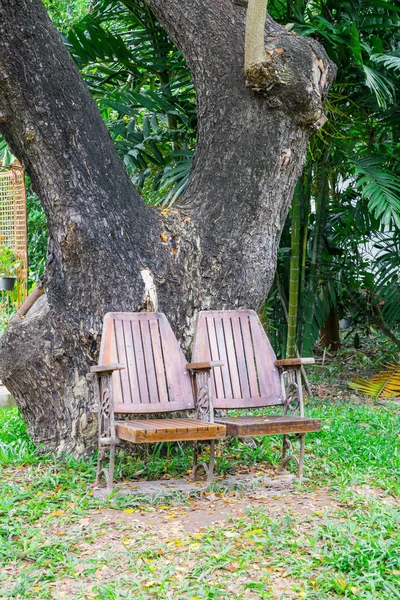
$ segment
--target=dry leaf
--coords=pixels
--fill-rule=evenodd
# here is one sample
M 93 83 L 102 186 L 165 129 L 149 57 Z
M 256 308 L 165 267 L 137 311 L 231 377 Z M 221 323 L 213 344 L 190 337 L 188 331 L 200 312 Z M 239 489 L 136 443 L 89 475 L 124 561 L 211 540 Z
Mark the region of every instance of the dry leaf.
M 238 536 L 239 534 L 237 532 L 227 531 L 225 533 L 224 531 L 224 536 L 229 538 L 233 538 Z

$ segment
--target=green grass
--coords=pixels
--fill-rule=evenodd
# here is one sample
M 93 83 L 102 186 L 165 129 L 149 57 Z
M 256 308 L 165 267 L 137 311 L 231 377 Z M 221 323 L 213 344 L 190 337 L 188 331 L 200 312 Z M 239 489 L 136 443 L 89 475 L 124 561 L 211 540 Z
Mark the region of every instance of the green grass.
M 316 405 L 312 411 L 313 416 L 323 418 L 323 427 L 321 432 L 313 438 L 311 446 L 314 459 L 310 465 L 314 481 L 328 485 L 345 485 L 360 483 L 373 485 L 400 494 L 400 406 L 393 403 L 391 408 L 369 404 L 355 403 L 344 400 L 337 404 Z
M 353 400 L 327 401 L 323 403 L 317 399 L 312 399 L 306 406 L 307 415 L 322 419 L 322 429 L 320 433 L 307 435 L 306 452 L 306 466 L 305 475 L 313 485 L 327 485 L 335 489 L 353 484 L 370 484 L 400 494 L 400 406 L 393 403 L 391 408 Z M 258 441 L 256 449 L 234 440 L 224 444 L 226 450 L 220 460 L 219 468 L 225 471 L 237 469 L 237 463 L 250 465 L 264 462 L 278 465 L 281 449 L 281 437 L 269 437 Z
M 355 399 L 352 394 L 338 402 L 314 399 L 308 403 L 307 413 L 324 419 L 321 433 L 308 435 L 306 462 L 306 478 L 302 487 L 287 493 L 295 497 L 320 492 L 329 493 L 337 504 L 331 509 L 313 513 L 300 520 L 286 507 L 281 514 L 272 516 L 250 501 L 245 516 L 233 519 L 228 526 L 214 526 L 194 534 L 182 532 L 167 541 L 140 529 L 123 530 L 123 524 L 110 527 L 101 521 L 102 512 L 110 507 L 122 511 L 156 514 L 160 509 L 133 498 L 112 499 L 102 503 L 93 498 L 89 485 L 95 473 L 94 458 L 84 462 L 69 458 L 57 459 L 51 455 L 38 456 L 16 408 L 0 409 L 0 598 L 42 599 L 61 598 L 76 600 L 83 598 L 106 599 L 140 598 L 144 600 L 260 598 L 271 599 L 307 598 L 311 599 L 360 598 L 371 600 L 400 599 L 399 584 L 400 512 L 395 500 L 400 490 L 399 404 L 381 406 Z M 117 459 L 119 477 L 153 478 L 186 474 L 191 464 L 191 446 L 183 444 L 155 445 L 144 458 L 121 456 Z M 255 448 L 232 440 L 224 443 L 217 463 L 220 473 L 248 469 L 259 470 L 278 463 L 281 443 L 279 436 L 260 440 Z M 174 501 L 167 510 L 190 510 L 190 503 Z M 384 499 L 367 495 L 366 489 L 376 489 Z M 101 519 L 88 526 L 82 524 L 95 518 Z M 112 565 L 112 577 L 103 576 Z M 286 587 L 281 595 L 277 581 Z
M 308 519 L 308 528 L 313 530 L 311 535 L 298 526 L 290 513 L 274 519 L 266 516 L 264 510 L 249 510 L 245 517 L 232 522 L 228 527 L 209 528 L 200 535 L 183 537 L 164 544 L 149 541 L 146 552 L 137 552 L 141 558 L 140 568 L 130 563 L 129 578 L 122 575 L 113 583 L 97 587 L 98 598 L 127 598 L 127 590 L 136 590 L 141 598 L 225 598 L 245 598 L 250 590 L 256 598 L 272 599 L 277 596 L 273 593 L 275 576 L 299 582 L 293 585 L 294 597 L 314 599 L 333 598 L 365 598 L 377 600 L 399 597 L 396 573 L 399 567 L 398 549 L 399 539 L 399 514 L 388 508 L 383 512 L 373 504 L 363 504 L 354 511 L 350 520 L 350 527 L 345 529 L 341 520 L 345 512 L 322 518 L 313 516 Z M 171 565 L 167 555 L 179 543 L 175 565 Z M 186 565 L 184 577 L 180 576 L 181 565 Z M 343 553 L 343 548 L 350 545 L 351 549 Z M 127 542 L 129 560 L 130 537 Z
M 7 408 L 0 408 L 0 465 L 6 465 L 10 464 L 14 465 L 37 461 L 37 457 L 34 445 L 27 434 L 26 426 L 19 413 L 16 407 L 9 407 Z

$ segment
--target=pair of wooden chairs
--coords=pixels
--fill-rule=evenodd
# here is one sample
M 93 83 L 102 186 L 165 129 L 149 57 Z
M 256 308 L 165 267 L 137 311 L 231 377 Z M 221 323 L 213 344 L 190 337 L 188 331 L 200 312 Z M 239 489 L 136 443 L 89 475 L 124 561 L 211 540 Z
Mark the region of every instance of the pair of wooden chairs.
M 314 362 L 313 359 L 277 359 L 256 313 L 252 310 L 206 311 L 198 313 L 191 364 L 187 362 L 165 316 L 160 313 L 108 313 L 105 317 L 98 365 L 89 370 L 98 378 L 99 431 L 98 436 L 99 454 L 95 486 L 105 484 L 110 492 L 113 485 L 115 449 L 120 440 L 141 444 L 165 441 L 195 441 L 194 479 L 203 468 L 210 482 L 213 477 L 216 440 L 228 436 L 249 437 L 283 434 L 282 471 L 290 461 L 296 462 L 298 477 L 302 475 L 306 432 L 319 431 L 320 419 L 305 418 L 300 369 L 302 364 Z M 283 415 L 218 417 L 214 409 L 238 410 L 275 406 L 283 405 Z M 210 464 L 198 463 L 198 441 L 202 440 L 210 441 Z M 195 417 L 179 418 L 153 418 L 159 414 L 195 410 Z M 289 433 L 300 436 L 300 454 L 298 459 L 290 451 Z M 120 414 L 152 417 L 117 420 L 115 416 Z

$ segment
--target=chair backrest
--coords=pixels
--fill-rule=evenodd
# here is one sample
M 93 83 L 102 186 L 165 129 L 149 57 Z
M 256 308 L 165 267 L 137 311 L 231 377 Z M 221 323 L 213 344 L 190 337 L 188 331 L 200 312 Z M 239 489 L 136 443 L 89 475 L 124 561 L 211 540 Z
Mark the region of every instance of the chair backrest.
M 203 311 L 198 314 L 195 335 L 192 358 L 192 362 L 200 362 L 214 360 L 221 360 L 225 363 L 223 367 L 217 367 L 212 369 L 212 383 L 213 403 L 215 408 L 237 409 L 242 408 L 283 404 L 280 380 L 278 369 L 275 365 L 276 356 L 255 311 L 249 310 L 236 310 L 234 311 Z
M 194 399 L 190 375 L 186 368 L 187 363 L 174 334 L 164 314 L 140 312 L 142 313 L 106 313 L 104 320 L 99 360 L 99 364 L 121 363 L 126 365 L 125 369 L 113 372 L 114 408 L 116 413 L 154 413 L 190 409 L 194 408 Z

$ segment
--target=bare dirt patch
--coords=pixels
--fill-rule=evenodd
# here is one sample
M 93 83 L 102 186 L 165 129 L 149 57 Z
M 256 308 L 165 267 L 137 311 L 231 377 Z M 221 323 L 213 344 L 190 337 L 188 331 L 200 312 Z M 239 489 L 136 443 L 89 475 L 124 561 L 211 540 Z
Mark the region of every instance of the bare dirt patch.
M 178 529 L 183 532 L 194 533 L 205 527 L 217 525 L 223 525 L 232 519 L 243 516 L 247 508 L 253 508 L 257 506 L 263 506 L 266 512 L 272 516 L 284 513 L 289 510 L 296 516 L 307 516 L 318 511 L 331 510 L 337 507 L 338 503 L 326 492 L 320 489 L 314 492 L 297 494 L 290 491 L 272 493 L 266 490 L 258 490 L 245 496 L 234 493 L 221 495 L 213 493 L 205 494 L 203 498 L 196 500 L 189 500 L 185 506 L 165 506 L 142 509 L 128 509 L 123 511 L 106 508 L 96 511 L 90 516 L 93 520 L 93 524 L 98 523 L 112 527 L 122 528 L 134 526 L 143 531 L 157 531 L 159 535 L 167 534 Z
M 259 490 L 244 497 L 234 493 L 222 495 L 211 493 L 195 501 L 190 501 L 180 506 L 165 506 L 118 510 L 107 508 L 89 512 L 83 521 L 87 539 L 81 541 L 78 545 L 79 561 L 76 568 L 77 578 L 67 578 L 57 583 L 57 588 L 54 592 L 53 598 L 90 598 L 92 587 L 100 582 L 112 581 L 121 568 L 125 575 L 135 578 L 135 572 L 123 562 L 127 554 L 141 556 L 135 566 L 145 559 L 142 554 L 156 540 L 159 545 L 167 544 L 170 554 L 167 560 L 162 551 L 157 561 L 164 563 L 168 560 L 178 574 L 184 575 L 195 564 L 195 560 L 182 562 L 183 549 L 199 535 L 209 530 L 210 536 L 215 527 L 233 525 L 237 520 L 246 517 L 247 509 L 261 507 L 266 514 L 272 518 L 288 513 L 299 522 L 299 527 L 309 528 L 305 518 L 312 515 L 317 519 L 322 517 L 325 512 L 330 512 L 338 508 L 338 503 L 324 489 L 308 493 L 282 492 Z M 287 599 L 298 597 L 293 591 L 293 582 L 283 570 L 270 574 L 273 593 L 279 598 L 284 591 Z M 257 578 L 262 566 L 254 564 L 248 574 L 248 578 Z M 227 583 L 226 591 L 231 587 L 232 595 L 240 582 L 237 577 Z M 103 562 L 107 556 L 111 557 L 116 572 Z M 100 567 L 94 570 L 92 565 L 95 558 Z M 260 598 L 248 592 L 246 598 Z

